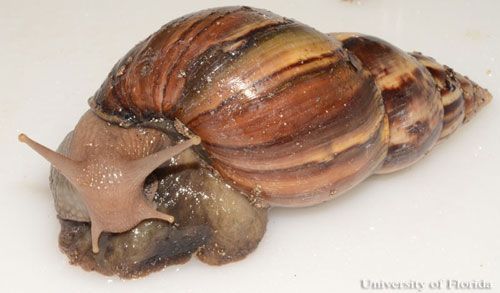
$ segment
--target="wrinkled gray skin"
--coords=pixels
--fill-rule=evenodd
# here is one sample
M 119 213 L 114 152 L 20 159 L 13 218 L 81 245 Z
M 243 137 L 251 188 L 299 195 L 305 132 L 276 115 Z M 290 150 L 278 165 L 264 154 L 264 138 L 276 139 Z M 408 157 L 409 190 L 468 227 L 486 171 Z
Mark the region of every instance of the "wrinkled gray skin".
M 149 195 L 156 204 L 159 210 L 175 217 L 174 225 L 158 220 L 146 220 L 128 232 L 116 234 L 103 232 L 99 242 L 100 252 L 95 255 L 92 251 L 90 228 L 85 207 L 74 189 L 65 178 L 52 168 L 50 182 L 61 225 L 59 240 L 60 248 L 69 258 L 71 263 L 79 265 L 86 270 L 94 270 L 106 275 L 117 275 L 123 278 L 135 278 L 163 268 L 167 265 L 185 263 L 194 252 L 202 262 L 214 265 L 219 265 L 242 259 L 256 248 L 266 229 L 267 217 L 267 208 L 255 202 L 250 202 L 246 196 L 224 182 L 200 157 L 195 151 L 189 149 L 161 167 L 147 178 L 145 188 L 145 196 Z M 57 150 L 62 153 L 66 152 L 66 146 L 71 139 L 71 132 Z M 77 219 L 82 222 L 66 219 Z

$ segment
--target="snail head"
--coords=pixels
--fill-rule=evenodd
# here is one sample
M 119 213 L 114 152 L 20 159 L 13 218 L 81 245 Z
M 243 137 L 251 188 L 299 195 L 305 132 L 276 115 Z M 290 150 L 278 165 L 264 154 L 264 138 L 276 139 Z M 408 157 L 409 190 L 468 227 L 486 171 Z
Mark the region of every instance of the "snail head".
M 53 167 L 68 179 L 78 192 L 87 209 L 91 223 L 92 245 L 93 252 L 99 252 L 98 241 L 101 232 L 112 232 L 116 233 L 128 231 L 145 219 L 160 219 L 169 222 L 174 222 L 173 216 L 159 212 L 147 198 L 144 194 L 144 185 L 146 177 L 168 160 L 190 147 L 200 143 L 200 138 L 196 136 L 170 147 L 169 140 L 163 132 L 153 129 L 136 127 L 130 128 L 123 128 L 104 121 L 92 112 L 88 110 L 82 117 L 75 128 L 70 144 L 68 154 L 64 155 L 51 150 L 29 138 L 24 134 L 19 135 L 19 140 L 28 145 L 51 163 Z

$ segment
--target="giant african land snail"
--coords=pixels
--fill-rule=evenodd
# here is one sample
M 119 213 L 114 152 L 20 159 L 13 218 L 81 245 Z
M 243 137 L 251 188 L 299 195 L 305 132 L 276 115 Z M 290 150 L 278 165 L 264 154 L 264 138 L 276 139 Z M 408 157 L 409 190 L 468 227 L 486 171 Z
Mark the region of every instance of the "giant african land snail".
M 209 263 L 223 263 L 241 258 L 254 249 L 265 231 L 266 205 L 297 207 L 317 204 L 337 196 L 374 173 L 388 173 L 411 165 L 423 156 L 441 139 L 449 135 L 491 99 L 490 94 L 465 77 L 419 53 L 408 54 L 377 38 L 354 34 L 324 34 L 296 21 L 280 17 L 267 11 L 244 7 L 228 7 L 202 11 L 172 21 L 137 45 L 117 63 L 101 87 L 90 100 L 91 107 L 59 149 L 64 156 L 42 147 L 22 134 L 20 138 L 49 160 L 59 172 L 53 170 L 51 184 L 59 217 L 69 226 L 68 220 L 91 223 L 92 246 L 95 253 L 99 252 L 99 235 L 103 232 L 127 232 L 145 219 L 159 219 L 174 223 L 185 216 L 185 228 L 193 222 L 213 228 L 193 232 L 204 236 L 190 242 L 194 246 L 178 254 L 185 258 L 195 251 Z M 175 154 L 201 142 L 195 153 L 189 149 L 186 161 L 196 165 L 197 176 L 182 174 L 200 183 L 186 191 L 180 185 L 162 195 L 156 194 L 156 204 L 168 211 L 168 200 L 178 205 L 195 193 L 204 195 L 197 200 L 200 210 L 185 208 L 186 215 L 173 217 L 155 209 L 153 197 L 144 195 L 144 184 L 147 176 Z M 124 272 L 100 266 L 94 254 L 85 254 L 87 268 L 128 276 L 140 275 L 143 267 Z M 234 210 L 223 215 L 211 211 L 220 208 L 216 199 L 204 206 L 202 198 L 221 195 L 231 198 Z M 169 247 L 169 235 L 163 235 L 164 244 L 155 244 L 154 253 L 140 257 L 168 263 L 163 247 Z M 224 226 L 232 220 L 242 232 L 224 236 L 215 241 L 214 233 L 224 234 Z M 153 192 L 172 175 L 165 166 L 164 178 L 150 179 Z M 211 246 L 216 253 L 203 255 L 199 248 Z M 236 239 L 252 230 L 250 240 Z M 162 229 L 183 229 L 165 224 Z M 87 228 L 78 238 L 90 234 Z M 196 219 L 194 210 L 204 214 Z M 244 224 L 238 223 L 238 217 L 246 219 Z M 222 242 L 232 238 L 224 248 Z

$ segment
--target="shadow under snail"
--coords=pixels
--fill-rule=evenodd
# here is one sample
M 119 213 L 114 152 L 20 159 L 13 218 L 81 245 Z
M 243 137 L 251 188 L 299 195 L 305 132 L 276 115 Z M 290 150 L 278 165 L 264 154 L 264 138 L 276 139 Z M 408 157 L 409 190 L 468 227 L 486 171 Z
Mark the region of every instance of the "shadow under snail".
M 407 53 L 380 39 L 360 34 L 344 33 L 323 34 L 301 23 L 263 10 L 246 7 L 225 7 L 197 12 L 172 21 L 138 44 L 117 63 L 100 88 L 89 101 L 91 107 L 55 153 L 21 134 L 19 138 L 52 163 L 50 182 L 62 228 L 59 241 L 61 248 L 71 260 L 86 269 L 128 278 L 141 276 L 170 264 L 186 262 L 194 252 L 202 261 L 212 264 L 222 264 L 243 258 L 257 246 L 265 231 L 268 206 L 297 207 L 315 205 L 333 198 L 353 187 L 372 174 L 393 172 L 417 162 L 437 143 L 452 133 L 491 100 L 491 95 L 469 79 L 419 53 Z

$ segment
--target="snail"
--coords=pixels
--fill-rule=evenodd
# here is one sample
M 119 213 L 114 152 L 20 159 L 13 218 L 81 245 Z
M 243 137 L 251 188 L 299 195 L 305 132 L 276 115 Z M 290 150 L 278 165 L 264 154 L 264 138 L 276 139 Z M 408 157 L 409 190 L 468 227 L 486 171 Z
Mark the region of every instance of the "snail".
M 272 206 L 297 207 L 316 205 L 339 196 L 373 174 L 391 173 L 414 164 L 491 100 L 491 94 L 466 77 L 420 53 L 407 53 L 378 38 L 354 33 L 322 33 L 302 23 L 259 9 L 244 7 L 223 7 L 193 13 L 170 22 L 131 49 L 114 67 L 102 85 L 89 100 L 90 107 L 55 153 L 22 134 L 19 138 L 52 163 L 51 186 L 57 212 L 62 224 L 60 246 L 72 261 L 87 269 L 128 277 L 140 276 L 169 264 L 183 262 L 194 252 L 206 263 L 221 264 L 241 259 L 255 248 L 265 232 L 267 209 Z

